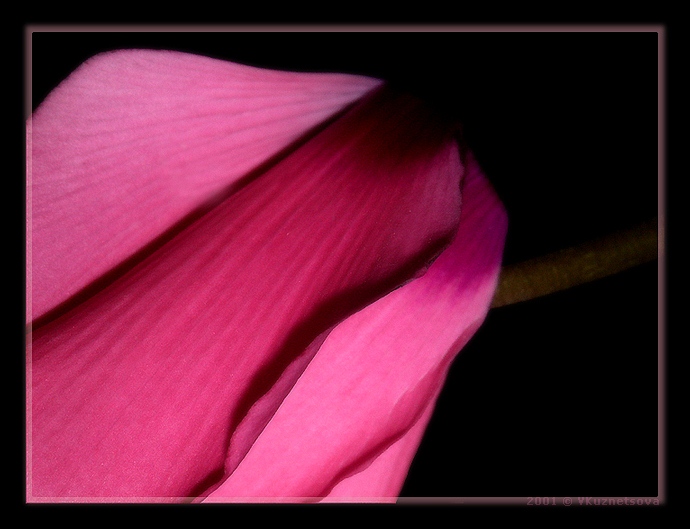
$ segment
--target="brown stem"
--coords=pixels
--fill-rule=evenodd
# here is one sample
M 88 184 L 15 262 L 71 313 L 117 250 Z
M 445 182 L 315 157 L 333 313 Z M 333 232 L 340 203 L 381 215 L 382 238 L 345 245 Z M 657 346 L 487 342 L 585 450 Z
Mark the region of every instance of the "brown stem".
M 637 265 L 642 264 L 658 259 L 661 238 L 658 229 L 658 219 L 656 218 L 631 228 L 602 237 L 577 246 L 515 264 L 503 267 L 492 306 L 494 308 L 532 299 L 563 290 L 620 272 Z

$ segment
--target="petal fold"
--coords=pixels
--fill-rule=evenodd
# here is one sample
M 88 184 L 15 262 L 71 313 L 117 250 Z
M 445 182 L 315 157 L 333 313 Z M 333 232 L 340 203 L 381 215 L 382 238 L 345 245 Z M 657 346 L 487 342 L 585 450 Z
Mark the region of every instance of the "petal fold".
M 226 196 L 250 173 L 300 139 L 306 133 L 380 84 L 378 80 L 353 75 L 297 73 L 267 70 L 179 52 L 146 50 L 121 50 L 97 55 L 82 65 L 48 96 L 26 124 L 30 163 L 27 194 L 27 280 L 28 284 L 27 323 L 46 314 L 157 240 L 177 224 Z
M 452 245 L 442 253 L 423 275 L 349 317 L 330 333 L 266 427 L 233 473 L 207 497 L 205 501 L 268 501 L 272 498 L 282 498 L 286 501 L 394 501 L 401 488 L 452 360 L 481 324 L 489 308 L 499 273 L 507 223 L 504 209 L 473 158 L 468 154 L 460 227 Z

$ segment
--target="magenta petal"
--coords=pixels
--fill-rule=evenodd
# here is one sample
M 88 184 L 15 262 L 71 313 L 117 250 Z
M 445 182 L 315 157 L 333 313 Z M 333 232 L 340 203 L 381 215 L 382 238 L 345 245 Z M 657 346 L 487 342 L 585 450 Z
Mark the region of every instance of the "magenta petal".
M 453 243 L 431 266 L 425 274 L 349 317 L 331 332 L 257 440 L 229 478 L 207 497 L 206 501 L 325 498 L 329 501 L 391 501 L 398 495 L 452 360 L 482 322 L 488 310 L 497 280 L 506 229 L 506 218 L 502 205 L 470 157 L 463 192 L 463 209 L 459 230 Z
M 27 211 L 29 222 L 27 275 L 28 279 L 27 322 L 41 316 L 141 249 L 187 215 L 229 190 L 237 181 L 316 126 L 381 83 L 374 79 L 349 75 L 295 73 L 264 70 L 204 57 L 169 51 L 129 50 L 101 54 L 86 62 L 46 98 L 28 122 L 27 139 L 30 160 Z
M 352 331 L 329 331 L 350 315 L 420 274 L 453 239 L 460 217 L 460 182 L 463 171 L 451 132 L 414 99 L 380 89 L 275 166 L 227 198 L 106 289 L 68 313 L 34 331 L 28 369 L 30 378 L 28 486 L 30 498 L 177 498 L 197 495 L 205 490 L 256 480 L 243 494 L 322 495 L 385 448 L 423 416 L 418 401 L 432 398 L 458 342 L 458 329 L 469 320 L 476 325 L 492 287 L 503 217 L 495 214 L 496 232 L 485 241 L 465 234 L 460 250 L 442 254 L 441 271 L 431 283 L 414 281 L 381 300 L 374 312 L 374 327 L 388 321 L 383 346 L 374 344 L 370 317 L 354 343 Z M 349 459 L 342 455 L 356 444 L 351 433 L 333 446 L 329 424 L 342 418 L 348 403 L 341 400 L 349 391 L 352 403 L 373 414 L 356 428 L 361 444 Z M 422 327 L 409 336 L 408 328 L 422 312 L 413 310 L 402 318 L 394 301 L 411 287 L 413 294 L 404 294 L 404 310 L 430 306 L 430 315 L 452 319 Z M 396 346 L 405 352 L 410 340 L 417 355 L 399 376 Z M 426 349 L 430 331 L 449 341 L 444 357 Z M 288 480 L 288 472 L 303 465 L 298 461 L 278 463 L 275 470 L 261 465 L 282 455 L 302 458 L 305 467 Z M 280 435 L 275 426 L 288 421 L 272 456 L 264 440 Z M 476 289 L 481 301 L 465 314 L 461 309 Z M 368 313 L 366 308 L 344 323 L 345 329 Z M 476 251 L 479 264 L 468 264 L 464 253 Z M 303 410 L 293 408 L 296 397 L 307 403 Z M 272 475 L 289 488 L 275 490 Z M 317 469 L 318 477 L 304 478 L 307 469 Z M 444 311 L 461 310 L 459 318 Z

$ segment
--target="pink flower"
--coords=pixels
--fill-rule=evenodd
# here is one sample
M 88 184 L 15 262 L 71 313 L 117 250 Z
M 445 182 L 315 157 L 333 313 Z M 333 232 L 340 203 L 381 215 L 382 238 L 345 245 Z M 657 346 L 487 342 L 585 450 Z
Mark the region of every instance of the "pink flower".
M 453 359 L 484 319 L 496 284 L 506 227 L 505 211 L 471 155 L 455 142 L 455 127 L 417 101 L 375 79 L 349 75 L 269 71 L 176 52 L 129 50 L 98 55 L 85 63 L 47 97 L 28 122 L 28 200 L 27 323 L 33 322 L 27 357 L 27 497 L 29 501 L 395 501 Z

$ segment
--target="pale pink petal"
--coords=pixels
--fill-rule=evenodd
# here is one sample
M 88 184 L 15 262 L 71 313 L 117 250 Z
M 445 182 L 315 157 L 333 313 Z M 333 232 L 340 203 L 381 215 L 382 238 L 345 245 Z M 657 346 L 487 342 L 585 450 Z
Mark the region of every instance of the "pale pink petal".
M 381 82 L 360 76 L 333 74 L 314 74 L 271 71 L 178 52 L 143 50 L 125 50 L 101 54 L 87 61 L 49 95 L 26 124 L 30 165 L 27 194 L 28 248 L 27 276 L 28 280 L 27 322 L 40 317 L 146 246 L 185 217 L 225 196 L 243 177 Z
M 272 498 L 312 500 L 323 497 L 328 501 L 392 500 L 398 495 L 450 364 L 454 357 L 475 332 L 487 313 L 497 280 L 506 229 L 506 219 L 503 207 L 479 170 L 475 161 L 470 157 L 463 193 L 463 208 L 459 230 L 452 244 L 430 267 L 425 275 L 410 282 L 348 318 L 331 332 L 247 454 L 225 481 L 210 494 L 206 501 L 262 501 Z
M 368 467 L 345 478 L 334 486 L 327 496 L 318 499 L 321 503 L 332 502 L 353 502 L 360 503 L 367 502 L 390 503 L 397 501 L 399 493 L 403 486 L 411 463 L 418 449 L 428 423 L 434 410 L 436 399 L 441 388 L 445 374 L 441 378 L 437 392 L 428 402 L 423 412 L 406 433 L 375 457 Z
M 460 218 L 460 180 L 463 172 L 450 130 L 413 99 L 386 89 L 377 91 L 285 159 L 231 195 L 103 291 L 66 314 L 34 330 L 29 366 L 30 453 L 28 471 L 29 498 L 169 498 L 193 496 L 215 485 L 234 464 L 244 480 L 250 467 L 259 488 L 272 478 L 273 468 L 257 469 L 255 456 L 243 469 L 243 459 L 271 417 L 273 426 L 283 413 L 274 413 L 286 395 L 303 398 L 303 389 L 290 393 L 294 382 L 314 381 L 308 385 L 311 405 L 293 415 L 308 420 L 299 427 L 290 424 L 273 455 L 291 457 L 300 446 L 326 456 L 333 448 L 313 444 L 322 423 L 312 413 L 323 389 L 326 404 L 332 401 L 332 389 L 343 390 L 340 380 L 331 388 L 321 387 L 356 355 L 360 371 L 373 370 L 353 387 L 355 399 L 393 415 L 402 435 L 415 402 L 435 393 L 440 375 L 428 377 L 423 389 L 416 388 L 401 402 L 387 401 L 370 381 L 380 372 L 398 368 L 395 353 L 390 359 L 377 347 L 354 350 L 347 337 L 327 332 L 349 315 L 421 273 L 452 240 Z M 416 294 L 422 304 L 440 299 L 455 311 L 469 295 L 441 281 Z M 343 477 L 342 453 L 336 450 L 337 460 L 317 469 L 321 477 L 306 489 L 321 494 Z M 373 455 L 370 440 L 394 441 L 390 424 L 362 424 L 373 429 L 363 437 L 358 457 Z M 334 363 L 329 369 L 310 361 L 325 339 L 330 347 L 344 347 L 342 355 L 323 354 Z M 408 381 L 396 374 L 391 380 L 378 380 L 394 398 Z M 436 353 L 425 351 L 421 334 L 415 344 L 436 370 L 440 364 Z M 374 326 L 399 313 L 394 306 L 387 313 L 375 310 Z M 407 342 L 403 334 L 385 339 L 397 347 Z M 491 275 L 478 264 L 475 271 L 491 283 Z M 475 238 L 468 237 L 462 249 L 478 245 Z M 465 276 L 466 287 L 472 290 L 476 278 Z M 397 325 L 402 332 L 410 319 L 404 316 Z M 327 411 L 340 418 L 341 406 Z M 415 373 L 427 364 L 409 364 Z M 350 381 L 355 371 L 339 373 Z M 406 295 L 407 305 L 419 306 Z M 277 434 L 270 425 L 267 437 Z M 498 246 L 491 238 L 486 248 Z M 276 476 L 284 479 L 280 464 Z

